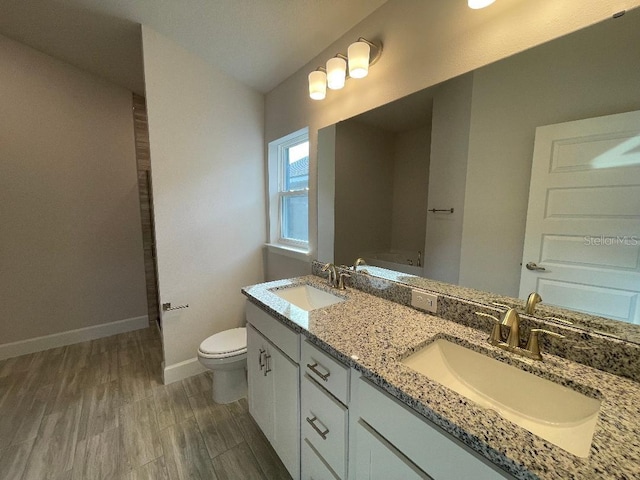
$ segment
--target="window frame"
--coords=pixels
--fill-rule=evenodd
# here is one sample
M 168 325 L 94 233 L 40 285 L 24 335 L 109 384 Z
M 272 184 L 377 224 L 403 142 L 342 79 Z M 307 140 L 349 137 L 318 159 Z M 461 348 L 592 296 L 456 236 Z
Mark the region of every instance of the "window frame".
M 307 127 L 269 143 L 268 162 L 269 203 L 270 245 L 307 254 L 309 250 L 309 241 L 292 239 L 282 235 L 285 220 L 283 212 L 285 198 L 306 197 L 309 204 L 309 183 L 304 189 L 285 190 L 286 180 L 286 163 L 288 159 L 288 149 L 302 143 L 310 141 Z M 307 207 L 307 230 L 309 227 L 309 211 Z

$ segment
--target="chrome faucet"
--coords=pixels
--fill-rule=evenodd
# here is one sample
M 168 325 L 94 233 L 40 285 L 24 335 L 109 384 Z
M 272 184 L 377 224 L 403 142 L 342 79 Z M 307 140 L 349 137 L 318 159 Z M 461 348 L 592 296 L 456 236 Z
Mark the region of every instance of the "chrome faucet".
M 337 273 L 335 265 L 331 263 L 328 263 L 323 266 L 322 270 L 323 272 L 328 271 L 329 275 L 328 277 L 329 285 L 332 287 L 337 287 L 338 285 L 338 280 Z
M 541 296 L 536 292 L 532 292 L 528 297 L 525 308 L 525 313 L 533 316 L 537 303 L 541 302 L 542 300 Z

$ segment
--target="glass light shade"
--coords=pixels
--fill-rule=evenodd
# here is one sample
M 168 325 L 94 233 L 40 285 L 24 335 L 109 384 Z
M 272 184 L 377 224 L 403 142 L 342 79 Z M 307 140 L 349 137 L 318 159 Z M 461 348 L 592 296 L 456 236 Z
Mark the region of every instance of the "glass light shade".
M 346 61 L 339 57 L 335 57 L 328 60 L 326 64 L 327 76 L 327 84 L 329 88 L 335 90 L 343 88 L 345 83 L 346 77 Z
M 364 42 L 355 42 L 348 47 L 348 64 L 350 77 L 355 78 L 362 78 L 366 77 L 368 73 L 370 53 L 370 45 Z
M 308 75 L 309 89 L 309 94 L 311 99 L 318 100 L 322 100 L 326 97 L 327 77 L 326 73 L 322 71 L 313 71 Z
M 479 9 L 484 8 L 492 4 L 496 0 L 468 0 L 468 4 L 469 8 L 475 9 Z

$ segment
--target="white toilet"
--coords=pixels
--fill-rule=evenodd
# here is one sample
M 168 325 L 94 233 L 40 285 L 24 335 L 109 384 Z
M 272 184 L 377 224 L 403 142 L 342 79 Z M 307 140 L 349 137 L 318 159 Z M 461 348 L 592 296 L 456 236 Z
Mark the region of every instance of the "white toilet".
M 209 337 L 202 342 L 198 351 L 198 358 L 201 364 L 213 372 L 213 382 L 212 397 L 215 402 L 221 404 L 231 403 L 247 395 L 246 359 L 247 355 L 247 336 L 245 327 L 222 331 Z

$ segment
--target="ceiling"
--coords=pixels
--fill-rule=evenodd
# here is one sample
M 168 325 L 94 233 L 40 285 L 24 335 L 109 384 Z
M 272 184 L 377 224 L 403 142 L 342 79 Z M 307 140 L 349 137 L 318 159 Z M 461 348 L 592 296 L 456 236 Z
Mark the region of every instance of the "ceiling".
M 141 94 L 145 94 L 139 24 L 147 25 L 203 59 L 216 68 L 261 92 L 268 92 L 303 66 L 341 36 L 383 4 L 385 0 L 56 0 L 0 0 L 0 34 L 4 35 Z

